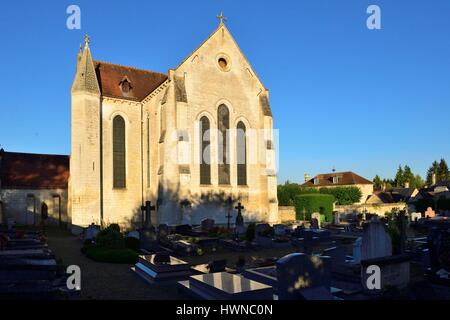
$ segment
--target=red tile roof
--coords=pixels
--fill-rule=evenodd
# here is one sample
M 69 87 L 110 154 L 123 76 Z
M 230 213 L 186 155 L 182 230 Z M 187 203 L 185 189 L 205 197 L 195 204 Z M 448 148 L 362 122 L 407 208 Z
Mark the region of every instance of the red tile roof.
M 305 182 L 302 186 L 307 187 L 323 187 L 341 185 L 347 185 L 368 184 L 372 184 L 374 183 L 352 172 L 336 172 L 334 173 L 320 174 L 309 180 Z M 333 177 L 337 177 L 335 176 L 339 177 L 337 183 L 333 183 Z M 317 178 L 319 179 L 318 184 L 314 184 L 314 180 Z
M 94 64 L 101 91 L 103 96 L 137 101 L 141 101 L 168 79 L 168 75 L 146 70 L 104 62 L 98 61 L 94 61 Z M 132 90 L 127 93 L 122 92 L 120 84 L 125 79 L 130 82 Z
M 63 155 L 55 155 L 33 154 L 9 152 L 0 153 L 1 158 L 0 163 L 0 170 L 1 188 L 18 189 L 64 189 L 68 188 L 69 170 L 69 156 Z

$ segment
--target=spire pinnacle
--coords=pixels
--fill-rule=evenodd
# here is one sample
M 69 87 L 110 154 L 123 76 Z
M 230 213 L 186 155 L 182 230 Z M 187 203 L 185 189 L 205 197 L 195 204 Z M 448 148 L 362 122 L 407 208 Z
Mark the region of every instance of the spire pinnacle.
M 89 46 L 90 39 L 89 35 L 85 34 L 87 35 L 84 36 L 85 44 L 86 47 Z
M 225 20 L 226 22 L 227 20 L 228 19 L 224 16 L 222 10 L 220 14 L 221 15 L 216 16 L 216 18 L 220 20 L 220 25 L 223 25 Z

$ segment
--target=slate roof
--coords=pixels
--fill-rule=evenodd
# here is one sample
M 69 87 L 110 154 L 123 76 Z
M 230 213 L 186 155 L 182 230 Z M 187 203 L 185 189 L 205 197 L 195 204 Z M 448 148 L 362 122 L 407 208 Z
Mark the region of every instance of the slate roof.
M 36 154 L 8 152 L 0 152 L 0 170 L 1 188 L 6 189 L 67 189 L 69 176 L 69 156 L 65 155 L 58 155 Z
M 125 66 L 104 62 L 94 60 L 94 64 L 98 81 L 102 95 L 108 97 L 124 99 L 136 101 L 141 101 L 169 78 L 166 74 L 146 70 L 138 69 L 133 67 Z M 120 84 L 125 79 L 130 82 L 132 88 L 130 92 L 126 93 L 122 91 Z
M 302 184 L 302 186 L 307 187 L 322 187 L 342 185 L 346 185 L 369 184 L 373 184 L 373 182 L 366 179 L 360 176 L 353 172 L 336 172 L 334 173 L 320 174 Z M 333 177 L 337 177 L 335 176 L 339 177 L 338 183 L 333 183 Z M 318 184 L 314 184 L 314 180 L 317 178 L 320 180 Z

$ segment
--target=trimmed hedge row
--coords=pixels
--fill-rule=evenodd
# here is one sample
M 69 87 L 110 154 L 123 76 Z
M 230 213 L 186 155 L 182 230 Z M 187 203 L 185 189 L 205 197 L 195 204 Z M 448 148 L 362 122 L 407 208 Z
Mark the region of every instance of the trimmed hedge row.
M 310 221 L 312 213 L 317 212 L 321 213 L 321 221 L 332 222 L 333 204 L 335 200 L 334 195 L 315 193 L 310 194 L 302 194 L 295 197 L 296 216 L 298 220 L 303 220 L 303 209 L 305 209 L 305 218 Z

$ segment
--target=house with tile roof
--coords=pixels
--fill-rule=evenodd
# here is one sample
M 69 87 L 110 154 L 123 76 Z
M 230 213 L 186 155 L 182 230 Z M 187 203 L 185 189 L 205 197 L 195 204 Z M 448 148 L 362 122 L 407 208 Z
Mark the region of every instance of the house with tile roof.
M 315 177 L 311 178 L 307 175 L 305 175 L 305 181 L 302 185 L 302 187 L 316 188 L 318 189 L 326 187 L 326 188 L 341 187 L 357 187 L 361 190 L 362 196 L 359 204 L 365 203 L 368 198 L 373 194 L 373 182 L 356 174 L 356 173 L 349 171 L 345 172 L 336 172 L 321 174 L 316 175 Z

